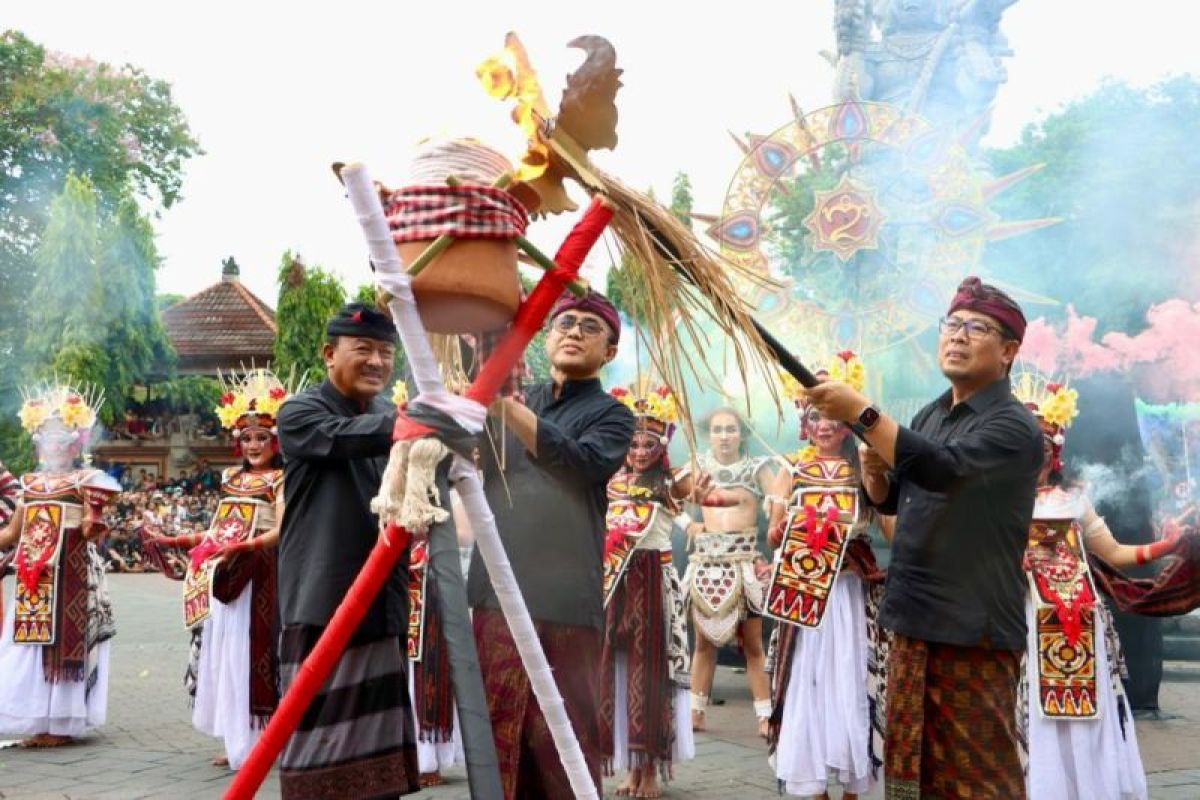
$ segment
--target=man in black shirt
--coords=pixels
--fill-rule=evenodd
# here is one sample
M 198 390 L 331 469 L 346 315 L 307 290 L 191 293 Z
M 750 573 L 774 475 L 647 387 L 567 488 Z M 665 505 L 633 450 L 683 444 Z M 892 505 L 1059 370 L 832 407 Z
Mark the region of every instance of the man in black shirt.
M 378 397 L 392 373 L 397 335 L 390 319 L 365 305 L 353 303 L 343 308 L 327 325 L 328 340 L 323 349 L 328 379 L 286 401 L 278 414 L 279 443 L 285 460 L 285 504 L 279 549 L 280 673 L 285 692 L 364 564 L 378 537 L 379 522 L 368 506 L 379 489 L 392 441 L 396 406 Z M 280 777 L 283 797 L 377 797 L 410 793 L 419 790 L 414 724 L 406 681 L 407 587 L 408 561 L 406 556 L 397 564 L 358 628 L 321 693 L 314 699 L 283 752 Z
M 591 292 L 585 299 L 567 295 L 553 308 L 546 346 L 553 382 L 530 387 L 524 404 L 510 398 L 497 401 L 491 408 L 491 442 L 482 446 L 486 494 L 509 559 L 598 791 L 600 787 L 600 751 L 596 713 L 603 626 L 602 571 L 607 482 L 623 462 L 635 426 L 630 410 L 602 390 L 597 374 L 616 355 L 620 324 L 615 308 L 601 295 Z M 471 563 L 468 592 L 506 800 L 514 798 L 570 798 L 574 796 L 533 693 L 478 552 Z
M 1025 790 L 1014 727 L 1020 664 L 1026 636 L 1024 602 L 1027 591 L 1022 566 L 1042 456 L 1041 432 L 1033 415 L 1012 395 L 1008 375 L 1027 326 L 1019 305 L 999 290 L 968 277 L 960 286 L 947 316 L 940 321 L 939 363 L 952 388 L 920 411 L 907 429 L 877 410 L 866 398 L 843 384 L 826 383 L 807 391 L 812 402 L 825 416 L 858 425 L 870 447 L 862 450 L 863 481 L 868 497 L 883 513 L 897 515 L 881 622 L 895 634 L 888 667 L 888 724 L 885 773 L 887 797 L 966 797 L 1024 798 Z

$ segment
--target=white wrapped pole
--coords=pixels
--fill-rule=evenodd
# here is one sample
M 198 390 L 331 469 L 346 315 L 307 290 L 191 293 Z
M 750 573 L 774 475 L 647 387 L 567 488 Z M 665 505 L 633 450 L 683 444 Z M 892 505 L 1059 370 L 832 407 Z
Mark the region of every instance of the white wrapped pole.
M 534 693 L 551 732 L 558 754 L 576 797 L 585 800 L 598 799 L 597 791 L 561 696 L 508 559 L 474 465 L 457 455 L 452 475 L 476 537 L 476 541 Z M 449 414 L 468 431 L 480 432 L 487 410 L 477 403 L 447 392 L 411 293 L 411 281 L 396 251 L 375 186 L 361 163 L 345 167 L 340 173 L 367 240 L 378 283 L 393 296 L 389 305 L 420 394 L 412 402 L 426 402 Z

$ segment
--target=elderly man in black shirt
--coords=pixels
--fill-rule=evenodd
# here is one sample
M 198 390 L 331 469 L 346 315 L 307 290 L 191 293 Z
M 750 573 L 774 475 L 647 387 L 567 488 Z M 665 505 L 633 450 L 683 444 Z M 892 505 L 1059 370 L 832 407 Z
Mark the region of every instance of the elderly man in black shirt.
M 278 415 L 279 440 L 285 461 L 285 505 L 279 549 L 280 671 L 285 691 L 362 567 L 377 540 L 379 524 L 368 503 L 378 491 L 391 445 L 397 409 L 379 396 L 392 373 L 397 335 L 390 319 L 367 306 L 353 302 L 342 309 L 327 325 L 328 338 L 323 350 L 328 379 L 286 401 Z M 407 556 L 401 560 L 365 616 L 320 694 L 313 700 L 282 754 L 280 779 L 283 797 L 322 798 L 395 796 L 419 790 L 414 724 L 406 680 Z
M 583 299 L 567 295 L 553 308 L 546 346 L 553 382 L 531 386 L 523 404 L 511 398 L 497 401 L 492 407 L 491 442 L 482 446 L 485 489 L 504 546 L 598 791 L 600 787 L 600 748 L 597 717 L 598 689 L 603 624 L 602 569 L 607 482 L 623 462 L 635 426 L 630 410 L 602 390 L 597 373 L 616 353 L 621 323 L 614 307 L 601 295 L 592 292 Z M 574 796 L 481 560 L 477 552 L 471 564 L 468 591 L 505 797 L 555 800 Z
M 888 668 L 888 728 L 885 749 L 887 798 L 948 797 L 1024 798 L 1026 794 L 1014 725 L 1021 657 L 1026 637 L 1022 564 L 1042 457 L 1041 431 L 1032 414 L 1012 395 L 1008 375 L 1027 326 L 1018 304 L 1002 292 L 972 277 L 964 280 L 940 325 L 939 363 L 952 388 L 917 414 L 910 427 L 903 427 L 844 384 L 827 383 L 807 391 L 812 402 L 825 416 L 857 425 L 870 447 L 862 450 L 864 489 L 882 513 L 897 515 L 881 621 L 895 634 Z

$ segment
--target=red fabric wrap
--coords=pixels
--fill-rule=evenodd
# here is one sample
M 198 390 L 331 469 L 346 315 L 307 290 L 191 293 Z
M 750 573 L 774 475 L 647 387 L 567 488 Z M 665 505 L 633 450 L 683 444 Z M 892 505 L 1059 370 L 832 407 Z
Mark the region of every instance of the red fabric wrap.
M 392 195 L 386 209 L 388 224 L 396 243 L 431 240 L 445 234 L 464 239 L 510 239 L 524 235 L 528 225 L 528 212 L 518 200 L 506 191 L 491 187 L 475 185 L 453 186 L 413 186 L 400 189 Z
M 985 284 L 977 277 L 969 276 L 961 282 L 949 307 L 948 314 L 963 309 L 974 311 L 990 316 L 1009 329 L 1018 341 L 1023 340 L 1027 325 L 1026 319 L 1019 305 L 1006 294 L 1000 290 Z
M 1200 606 L 1200 532 L 1187 532 L 1179 539 L 1174 552 L 1154 578 L 1130 578 L 1119 570 L 1094 554 L 1088 554 L 1089 565 L 1098 588 L 1112 599 L 1120 611 L 1149 616 L 1176 616 L 1186 614 Z

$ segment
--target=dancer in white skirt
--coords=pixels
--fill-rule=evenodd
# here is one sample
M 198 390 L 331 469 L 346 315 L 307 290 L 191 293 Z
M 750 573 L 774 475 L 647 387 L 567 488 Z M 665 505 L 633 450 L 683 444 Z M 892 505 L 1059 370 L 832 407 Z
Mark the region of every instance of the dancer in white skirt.
M 778 550 L 764 612 L 779 621 L 771 647 L 773 710 L 769 736 L 776 775 L 787 794 L 828 798 L 828 785 L 840 784 L 847 799 L 871 790 L 882 760 L 872 750 L 872 700 L 868 694 L 872 615 L 868 614 L 867 580 L 878 582 L 881 576 L 866 539 L 870 517 L 859 497 L 859 478 L 850 456 L 849 427 L 823 417 L 805 402 L 803 388 L 791 380 L 786 384 L 801 413 L 801 436 L 812 443 L 787 459 L 787 467 L 777 477 L 767 501 L 770 519 L 769 540 Z M 816 373 L 821 380 L 838 379 L 862 387 L 862 364 L 847 350 L 831 370 Z
M 1027 783 L 1030 800 L 1140 800 L 1149 796 L 1134 726 L 1122 685 L 1120 647 L 1107 606 L 1101 601 L 1088 566 L 1088 552 L 1117 568 L 1153 561 L 1173 552 L 1178 541 L 1176 531 L 1151 545 L 1120 545 L 1079 488 L 1064 485 L 1061 456 L 1066 431 L 1077 411 L 1075 390 L 1026 371 L 1014 380 L 1014 394 L 1039 418 L 1045 437 L 1045 454 L 1026 557 L 1030 593 L 1027 605 L 1028 645 L 1025 661 L 1026 702 L 1018 706 L 1028 751 Z
M 155 537 L 156 546 L 190 546 L 189 565 L 183 580 L 184 622 L 192 631 L 199 648 L 193 648 L 195 687 L 192 721 L 197 730 L 223 739 L 225 754 L 213 760 L 215 765 L 241 766 L 278 703 L 278 664 L 275 651 L 277 633 L 276 553 L 283 510 L 282 477 L 275 416 L 290 392 L 278 378 L 266 370 L 253 370 L 241 377 L 226 381 L 226 391 L 217 410 L 223 425 L 232 431 L 243 465 L 223 471 L 221 497 L 208 532 L 195 537 Z
M 19 415 L 24 428 L 32 434 L 40 470 L 20 477 L 21 500 L 0 537 L 0 552 L 15 543 L 16 579 L 6 599 L 0 641 L 0 734 L 28 735 L 20 744 L 26 747 L 53 747 L 68 743 L 106 720 L 110 641 L 115 631 L 103 565 L 95 544 L 108 530 L 102 521 L 104 507 L 121 490 L 115 480 L 100 471 L 80 466 L 101 399 L 96 393 L 61 384 L 28 391 Z
M 650 799 L 661 795 L 659 780 L 671 779 L 673 764 L 694 758 L 689 696 L 689 656 L 685 631 L 683 594 L 672 560 L 671 530 L 681 499 L 702 500 L 710 484 L 705 476 L 672 472 L 667 459 L 667 448 L 677 415 L 674 397 L 667 387 L 643 390 L 614 389 L 612 393 L 634 412 L 636 428 L 624 465 L 609 482 L 604 574 L 605 631 L 601 679 L 600 739 L 605 755 L 606 771 L 629 770 L 615 794 Z

